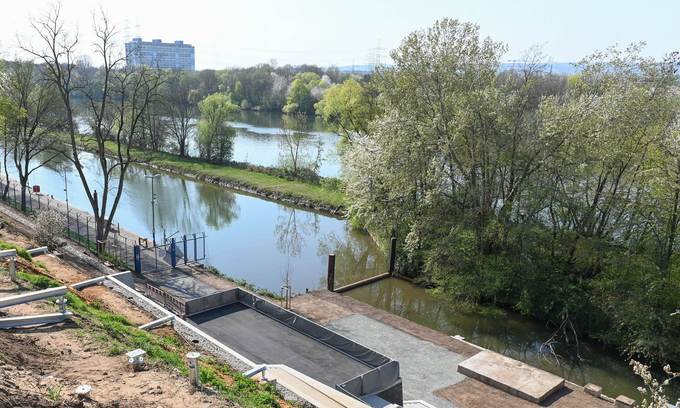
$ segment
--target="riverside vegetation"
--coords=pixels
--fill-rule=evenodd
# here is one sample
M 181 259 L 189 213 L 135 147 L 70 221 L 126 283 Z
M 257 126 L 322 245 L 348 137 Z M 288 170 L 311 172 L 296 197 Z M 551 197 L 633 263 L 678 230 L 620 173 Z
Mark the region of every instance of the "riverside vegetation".
M 642 56 L 643 44 L 595 52 L 578 63 L 578 73 L 569 76 L 555 75 L 544 69 L 540 50 L 529 50 L 524 62 L 501 71 L 506 45 L 480 36 L 478 26 L 444 18 L 429 28 L 411 33 L 390 55 L 394 65 L 379 67 L 370 76 L 354 76 L 304 67 L 287 67 L 287 74 L 270 64 L 246 69 L 186 74 L 125 67 L 119 60 L 105 58 L 102 67 L 80 66 L 72 56 L 76 42 L 45 41 L 46 50 L 23 48 L 40 64 L 17 70 L 10 61 L 2 71 L 0 107 L 5 167 L 10 160 L 26 174 L 45 163 L 34 160 L 54 139 L 54 130 L 66 131 L 71 160 L 88 195 L 97 224 L 97 241 L 107 239 L 131 161 L 146 159 L 149 164 L 255 185 L 336 205 L 345 204 L 353 224 L 367 229 L 381 242 L 395 233 L 400 242 L 399 273 L 429 282 L 443 299 L 503 306 L 545 322 L 556 330 L 551 342 L 576 343 L 584 336 L 602 341 L 624 353 L 654 362 L 680 362 L 680 318 L 671 315 L 680 307 L 680 265 L 678 235 L 680 220 L 680 55 L 671 52 L 661 61 Z M 281 110 L 291 114 L 316 112 L 342 135 L 343 182 L 344 193 L 321 182 L 310 183 L 297 171 L 285 178 L 229 164 L 232 132 L 222 119 L 235 108 Z M 92 193 L 78 157 L 86 142 L 106 174 L 103 190 Z M 32 25 L 46 38 L 70 38 L 57 8 Z M 85 100 L 92 136 L 78 136 L 73 112 Z M 104 15 L 95 29 L 105 54 L 112 51 L 113 32 Z M 187 158 L 187 141 L 198 114 L 200 161 Z M 122 93 L 138 98 L 116 98 Z M 14 83 L 33 84 L 17 88 Z

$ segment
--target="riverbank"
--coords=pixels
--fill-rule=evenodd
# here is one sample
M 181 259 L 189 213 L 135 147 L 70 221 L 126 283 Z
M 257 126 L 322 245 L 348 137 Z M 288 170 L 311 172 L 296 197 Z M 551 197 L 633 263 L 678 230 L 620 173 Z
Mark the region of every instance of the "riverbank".
M 346 202 L 344 194 L 340 189 L 304 181 L 285 178 L 256 170 L 256 166 L 234 166 L 212 163 L 194 158 L 186 157 L 164 152 L 157 152 L 136 148 L 130 148 L 134 163 L 157 170 L 161 170 L 195 180 L 243 192 L 263 198 L 289 204 L 303 208 L 312 210 L 337 217 L 346 217 Z M 106 149 L 113 155 L 117 146 L 112 142 L 106 142 Z M 88 136 L 79 136 L 83 142 L 79 146 L 87 149 L 87 144 L 92 138 Z

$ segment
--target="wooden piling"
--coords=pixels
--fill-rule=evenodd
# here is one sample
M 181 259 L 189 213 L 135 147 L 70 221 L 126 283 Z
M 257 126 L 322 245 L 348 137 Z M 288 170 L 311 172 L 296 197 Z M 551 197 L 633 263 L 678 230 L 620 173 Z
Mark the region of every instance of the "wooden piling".
M 396 254 L 396 248 L 397 238 L 393 236 L 390 241 L 389 265 L 388 271 L 390 275 L 394 274 L 395 270 Z
M 327 283 L 327 287 L 328 291 L 333 292 L 334 292 L 335 286 L 335 254 L 329 254 L 328 257 Z

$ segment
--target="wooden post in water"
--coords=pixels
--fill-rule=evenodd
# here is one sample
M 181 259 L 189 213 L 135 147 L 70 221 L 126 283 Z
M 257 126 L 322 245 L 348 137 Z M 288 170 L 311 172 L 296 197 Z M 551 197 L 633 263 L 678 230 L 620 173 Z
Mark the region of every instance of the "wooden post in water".
M 395 270 L 396 252 L 396 248 L 397 238 L 393 236 L 390 241 L 389 265 L 388 273 L 389 272 L 390 274 L 394 274 Z
M 327 290 L 331 292 L 334 292 L 335 286 L 335 254 L 329 254 L 328 257 L 327 283 Z

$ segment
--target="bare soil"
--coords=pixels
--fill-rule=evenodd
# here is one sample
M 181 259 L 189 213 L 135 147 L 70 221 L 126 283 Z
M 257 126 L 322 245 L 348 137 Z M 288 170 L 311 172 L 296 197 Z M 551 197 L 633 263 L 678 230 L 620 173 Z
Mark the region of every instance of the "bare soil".
M 170 369 L 159 366 L 150 366 L 146 371 L 132 372 L 129 368 L 126 355 L 108 356 L 106 347 L 88 336 L 82 328 L 71 322 L 65 322 L 60 324 L 23 329 L 0 330 L 0 407 L 164 407 L 201 407 L 234 406 L 219 396 L 193 390 L 186 379 Z M 130 303 L 123 297 L 101 286 L 95 286 L 86 289 L 79 294 L 89 300 L 97 299 L 105 308 L 125 316 L 134 324 L 142 324 L 153 319 L 150 315 Z M 48 275 L 67 283 L 72 283 L 92 277 L 85 271 L 52 256 L 42 256 L 37 259 L 46 264 Z M 28 315 L 56 311 L 56 306 L 47 300 L 1 309 L 3 315 Z M 25 286 L 11 282 L 5 271 L 0 271 L 0 296 L 5 296 L 27 290 Z M 34 246 L 27 238 L 9 233 L 6 229 L 0 231 L 0 240 L 17 244 L 29 248 Z M 92 389 L 89 399 L 78 399 L 73 392 L 81 384 L 91 385 Z M 19 261 L 18 268 L 33 269 L 37 267 L 26 262 Z M 160 327 L 159 331 L 172 330 Z

